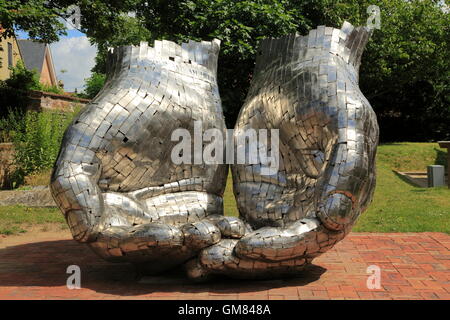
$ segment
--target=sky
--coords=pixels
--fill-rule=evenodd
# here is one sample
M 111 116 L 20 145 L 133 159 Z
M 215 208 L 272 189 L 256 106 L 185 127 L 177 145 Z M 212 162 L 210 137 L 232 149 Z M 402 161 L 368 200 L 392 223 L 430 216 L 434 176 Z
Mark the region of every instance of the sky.
M 61 36 L 60 41 L 50 44 L 54 65 L 58 80 L 62 80 L 64 84 L 64 90 L 67 92 L 73 92 L 76 88 L 78 92 L 83 91 L 85 81 L 83 80 L 90 76 L 90 69 L 94 66 L 96 53 L 96 46 L 92 46 L 85 35 L 77 30 L 67 30 L 67 36 Z M 27 39 L 28 35 L 26 32 L 18 31 L 16 36 L 20 39 Z M 66 70 L 67 72 L 62 73 L 61 70 Z

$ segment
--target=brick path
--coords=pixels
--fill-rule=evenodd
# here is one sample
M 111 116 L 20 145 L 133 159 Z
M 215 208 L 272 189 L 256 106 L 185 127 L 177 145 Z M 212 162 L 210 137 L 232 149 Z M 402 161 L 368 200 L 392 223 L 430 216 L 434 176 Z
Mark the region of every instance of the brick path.
M 450 236 L 442 233 L 400 233 L 396 234 L 352 233 L 331 251 L 316 259 L 311 267 L 307 269 L 301 278 L 287 280 L 265 281 L 235 281 L 225 280 L 204 284 L 190 284 L 179 274 L 175 274 L 170 278 L 146 278 L 137 282 L 133 267 L 125 264 L 108 264 L 96 257 L 88 248 L 69 239 L 40 239 L 35 242 L 23 243 L 7 247 L 0 245 L 0 299 L 443 299 L 450 300 Z M 68 290 L 65 285 L 67 277 L 66 271 L 67 265 L 80 265 L 82 273 L 82 290 Z M 381 289 L 368 289 L 366 283 L 368 275 L 365 271 L 369 265 L 378 265 L 381 269 Z

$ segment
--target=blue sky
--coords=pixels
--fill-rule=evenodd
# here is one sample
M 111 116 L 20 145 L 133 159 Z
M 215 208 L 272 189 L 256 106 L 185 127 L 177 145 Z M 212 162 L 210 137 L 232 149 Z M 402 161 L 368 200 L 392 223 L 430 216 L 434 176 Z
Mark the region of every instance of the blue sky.
M 96 53 L 96 47 L 91 45 L 85 35 L 77 30 L 67 30 L 67 36 L 61 36 L 59 42 L 50 44 L 54 64 L 58 79 L 63 81 L 65 91 L 72 92 L 76 89 L 80 92 L 84 89 L 84 79 L 89 77 L 91 68 L 94 66 Z M 16 32 L 17 38 L 22 39 L 28 39 L 28 34 L 20 30 Z M 61 70 L 66 70 L 67 72 L 62 73 Z

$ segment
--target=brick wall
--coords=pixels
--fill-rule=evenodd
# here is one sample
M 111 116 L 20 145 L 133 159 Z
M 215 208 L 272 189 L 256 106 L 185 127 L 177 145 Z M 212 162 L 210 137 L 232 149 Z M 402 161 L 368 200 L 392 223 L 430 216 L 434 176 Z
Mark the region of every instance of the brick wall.
M 29 109 L 38 111 L 47 110 L 73 111 L 78 108 L 83 108 L 90 100 L 73 97 L 72 96 L 49 93 L 38 91 L 30 91 L 29 96 L 30 100 L 31 100 Z

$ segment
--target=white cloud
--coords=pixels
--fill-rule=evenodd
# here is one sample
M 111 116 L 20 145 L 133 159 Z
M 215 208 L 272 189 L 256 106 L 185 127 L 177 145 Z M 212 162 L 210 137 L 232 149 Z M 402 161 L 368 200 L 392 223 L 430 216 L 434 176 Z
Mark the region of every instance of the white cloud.
M 91 72 L 90 71 L 95 64 L 96 46 L 92 46 L 89 42 L 86 36 L 63 38 L 58 42 L 51 44 L 51 48 L 53 60 L 58 79 L 63 81 L 65 91 L 73 92 L 76 87 L 79 93 L 84 89 L 84 79 L 89 77 Z M 67 72 L 61 74 L 61 70 L 66 70 Z

